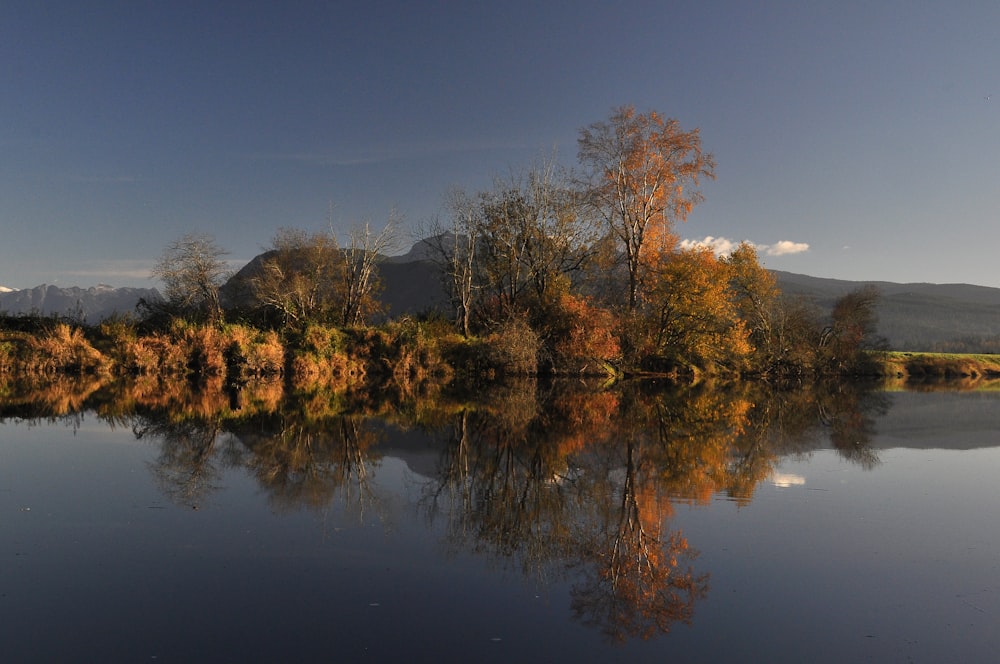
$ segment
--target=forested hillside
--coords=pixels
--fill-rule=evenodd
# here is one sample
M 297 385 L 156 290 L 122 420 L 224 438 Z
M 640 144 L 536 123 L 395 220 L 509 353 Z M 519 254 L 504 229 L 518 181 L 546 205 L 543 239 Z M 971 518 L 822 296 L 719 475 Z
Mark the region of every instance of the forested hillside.
M 948 284 L 869 282 L 880 290 L 881 296 L 877 305 L 878 333 L 888 341 L 890 348 L 902 350 L 961 352 L 1000 352 L 1000 289 L 966 284 Z M 819 278 L 779 271 L 775 271 L 779 286 L 786 296 L 801 297 L 814 302 L 824 309 L 829 309 L 837 298 L 857 288 L 864 282 Z

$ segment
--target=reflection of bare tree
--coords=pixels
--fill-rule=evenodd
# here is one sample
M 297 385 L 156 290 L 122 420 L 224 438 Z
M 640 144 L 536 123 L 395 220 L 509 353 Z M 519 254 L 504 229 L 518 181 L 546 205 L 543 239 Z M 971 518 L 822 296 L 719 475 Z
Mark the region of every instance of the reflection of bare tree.
M 370 482 L 370 470 L 379 461 L 372 451 L 378 439 L 376 431 L 366 426 L 362 417 L 328 417 L 317 421 L 286 419 L 276 433 L 256 438 L 250 443 L 252 454 L 246 463 L 259 482 L 270 494 L 272 502 L 283 509 L 294 509 L 303 506 L 318 508 L 326 507 L 338 493 L 343 495 L 345 505 L 353 505 L 363 518 L 366 506 L 379 502 Z
M 568 528 L 562 519 L 568 514 L 564 504 L 565 493 L 554 480 L 557 466 L 552 446 L 532 429 L 529 421 L 500 412 L 495 413 L 463 411 L 456 415 L 448 434 L 448 445 L 442 457 L 440 481 L 428 491 L 425 507 L 430 518 L 443 514 L 447 520 L 448 542 L 456 549 L 468 549 L 506 563 L 515 563 L 524 574 L 544 575 L 551 560 L 565 550 Z
M 875 432 L 875 418 L 886 413 L 889 407 L 889 402 L 885 393 L 876 391 L 866 386 L 850 384 L 838 384 L 826 392 L 819 406 L 819 418 L 823 425 L 828 429 L 831 443 L 844 458 L 866 469 L 872 469 L 881 462 L 877 452 L 870 444 Z
M 189 420 L 175 422 L 162 418 L 144 416 L 137 419 L 132 429 L 137 439 L 150 438 L 159 441 L 160 453 L 156 460 L 150 464 L 151 471 L 164 494 L 173 502 L 195 508 L 209 494 L 217 489 L 221 473 L 214 460 L 217 443 L 222 429 L 217 421 L 203 421 Z

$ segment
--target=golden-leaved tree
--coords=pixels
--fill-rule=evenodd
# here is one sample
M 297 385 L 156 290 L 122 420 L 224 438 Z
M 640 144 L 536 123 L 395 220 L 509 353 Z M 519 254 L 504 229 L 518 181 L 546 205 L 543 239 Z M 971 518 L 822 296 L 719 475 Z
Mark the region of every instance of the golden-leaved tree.
M 732 297 L 729 279 L 729 266 L 716 258 L 711 248 L 700 247 L 680 250 L 662 258 L 653 271 L 647 297 L 645 330 L 650 334 L 645 352 L 671 363 L 726 366 L 732 369 L 741 369 L 751 349 L 746 328 Z
M 637 113 L 632 106 L 624 106 L 614 110 L 608 120 L 595 123 L 580 130 L 578 158 L 588 171 L 588 195 L 590 204 L 604 220 L 607 233 L 616 240 L 627 269 L 627 304 L 629 310 L 635 310 L 643 297 L 643 285 L 647 254 L 668 252 L 676 246 L 675 225 L 686 220 L 693 207 L 703 199 L 698 187 L 701 178 L 714 178 L 714 157 L 702 150 L 699 129 L 684 131 L 677 120 L 665 118 L 656 112 Z

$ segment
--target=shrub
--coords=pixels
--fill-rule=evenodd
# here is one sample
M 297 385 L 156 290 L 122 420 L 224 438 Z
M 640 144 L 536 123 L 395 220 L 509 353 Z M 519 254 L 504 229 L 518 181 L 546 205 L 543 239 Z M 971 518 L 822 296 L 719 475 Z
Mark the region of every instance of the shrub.
M 516 318 L 508 321 L 486 339 L 487 361 L 490 367 L 500 374 L 525 375 L 535 375 L 538 370 L 538 358 L 541 345 L 538 335 L 525 320 Z
M 549 342 L 554 370 L 581 373 L 605 373 L 605 364 L 618 358 L 621 351 L 615 332 L 615 319 L 609 311 L 592 305 L 586 298 L 564 293 L 549 315 Z

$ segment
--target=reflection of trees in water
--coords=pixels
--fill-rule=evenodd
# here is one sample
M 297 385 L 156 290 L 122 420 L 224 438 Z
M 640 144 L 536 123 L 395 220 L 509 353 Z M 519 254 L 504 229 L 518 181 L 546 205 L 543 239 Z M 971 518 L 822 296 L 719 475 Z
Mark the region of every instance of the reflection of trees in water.
M 379 503 L 371 483 L 371 469 L 380 459 L 374 451 L 378 438 L 375 430 L 361 417 L 337 416 L 313 420 L 290 411 L 283 416 L 254 416 L 245 421 L 224 423 L 219 419 L 192 418 L 175 421 L 161 413 L 135 416 L 133 428 L 136 437 L 154 440 L 159 444 L 159 455 L 149 466 L 163 493 L 174 502 L 193 507 L 204 501 L 207 495 L 220 488 L 223 468 L 245 468 L 267 492 L 271 505 L 283 510 L 306 508 L 321 509 L 340 499 L 363 518 L 367 506 Z
M 870 444 L 876 432 L 876 417 L 884 415 L 889 411 L 890 403 L 887 394 L 851 384 L 840 384 L 828 391 L 827 402 L 820 408 L 820 419 L 824 427 L 828 430 L 831 443 L 844 458 L 866 469 L 874 468 L 881 462 L 877 452 Z
M 580 501 L 595 506 L 577 532 L 574 563 L 581 573 L 581 580 L 573 585 L 571 605 L 574 616 L 584 624 L 600 628 L 609 639 L 619 642 L 631 637 L 649 638 L 669 631 L 676 621 L 689 622 L 693 615 L 695 602 L 708 594 L 708 574 L 696 575 L 689 563 L 696 555 L 680 532 L 670 530 L 667 524 L 672 511 L 665 489 L 658 480 L 658 469 L 650 441 L 627 434 L 613 447 L 624 452 L 624 468 L 605 468 L 595 483 L 602 500 Z M 621 482 L 613 481 L 618 474 Z
M 553 394 L 526 419 L 501 406 L 459 413 L 448 433 L 439 484 L 433 487 L 425 504 L 431 514 L 445 513 L 448 541 L 456 549 L 470 550 L 517 567 L 524 573 L 541 576 L 577 572 L 572 601 L 574 614 L 585 624 L 599 626 L 610 638 L 647 637 L 669 630 L 674 621 L 690 619 L 695 601 L 707 593 L 707 576 L 696 576 L 688 563 L 694 557 L 681 533 L 671 531 L 666 522 L 671 512 L 663 463 L 663 441 L 648 435 L 647 421 L 655 406 L 639 419 L 635 408 L 619 405 L 617 394 L 610 409 L 606 392 L 595 392 L 587 400 L 579 393 Z
M 870 451 L 871 415 L 886 403 L 861 391 L 765 391 L 749 384 L 725 389 L 710 385 L 664 388 L 630 384 L 615 392 L 550 391 L 536 403 L 499 393 L 457 413 L 443 436 L 446 443 L 437 480 L 423 502 L 428 516 L 446 518 L 448 541 L 453 549 L 477 552 L 531 575 L 578 574 L 572 590 L 572 610 L 579 621 L 601 629 L 611 640 L 654 636 L 692 618 L 696 602 L 708 594 L 708 574 L 696 573 L 692 563 L 697 555 L 681 532 L 669 528 L 673 501 L 707 502 L 720 492 L 747 504 L 759 483 L 770 477 L 783 454 L 810 450 L 818 438 L 828 434 L 835 445 L 842 434 L 862 442 L 858 449 Z M 847 456 L 864 465 L 870 456 Z
M 366 508 L 379 502 L 371 482 L 371 470 L 380 460 L 375 451 L 378 435 L 361 417 L 328 417 L 318 421 L 283 419 L 280 428 L 273 434 L 258 436 L 250 443 L 251 453 L 244 463 L 268 494 L 272 504 L 282 509 L 296 509 L 302 507 L 318 509 L 328 506 L 339 496 L 344 505 L 356 509 L 360 517 L 364 517 Z
M 550 571 L 549 564 L 554 552 L 565 550 L 567 525 L 561 521 L 567 513 L 564 504 L 566 493 L 556 480 L 558 468 L 550 445 L 532 433 L 530 425 L 513 408 L 489 412 L 464 410 L 456 414 L 446 433 L 448 443 L 441 457 L 438 481 L 430 487 L 422 505 L 431 519 L 441 516 L 447 520 L 446 539 L 454 550 L 470 550 L 503 561 L 515 561 L 522 573 L 544 577 Z
M 159 443 L 159 454 L 156 460 L 148 465 L 160 488 L 169 499 L 177 504 L 196 508 L 211 493 L 218 490 L 222 472 L 218 465 L 216 450 L 221 433 L 221 427 L 218 421 L 203 421 L 187 420 L 176 422 L 155 417 L 141 416 L 134 421 L 133 431 L 137 439 L 153 439 Z
M 694 571 L 695 553 L 681 532 L 671 528 L 672 501 L 706 502 L 721 493 L 746 504 L 784 455 L 816 449 L 826 437 L 844 457 L 869 469 L 879 461 L 871 445 L 876 417 L 888 409 L 886 396 L 849 385 L 781 391 L 754 384 L 675 386 L 629 383 L 610 390 L 526 383 L 496 387 L 465 402 L 433 403 L 395 412 L 394 421 L 434 430 L 444 442 L 437 477 L 429 483 L 421 507 L 430 520 L 445 520 L 447 541 L 453 550 L 472 551 L 539 580 L 572 575 L 571 606 L 577 620 L 600 629 L 613 641 L 668 632 L 674 623 L 692 620 L 696 603 L 708 594 L 708 575 Z M 219 487 L 225 468 L 248 470 L 278 509 L 322 509 L 338 501 L 364 518 L 371 508 L 382 509 L 371 472 L 379 462 L 377 422 L 362 415 L 346 415 L 342 395 L 313 394 L 283 402 L 280 412 L 272 392 L 245 392 L 237 403 L 207 386 L 188 383 L 166 390 L 155 383 L 137 381 L 113 406 L 106 399 L 97 405 L 99 416 L 114 423 L 131 422 L 137 437 L 156 441 L 160 452 L 150 468 L 165 495 L 178 504 L 196 506 Z M 91 388 L 78 382 L 53 391 L 42 412 L 71 406 L 78 394 L 94 394 Z
M 71 422 L 78 423 L 84 409 L 105 382 L 102 378 L 90 374 L 79 375 L 50 374 L 18 376 L 0 373 L 0 421 L 9 418 L 25 419 L 29 422 L 33 419 L 69 418 Z

